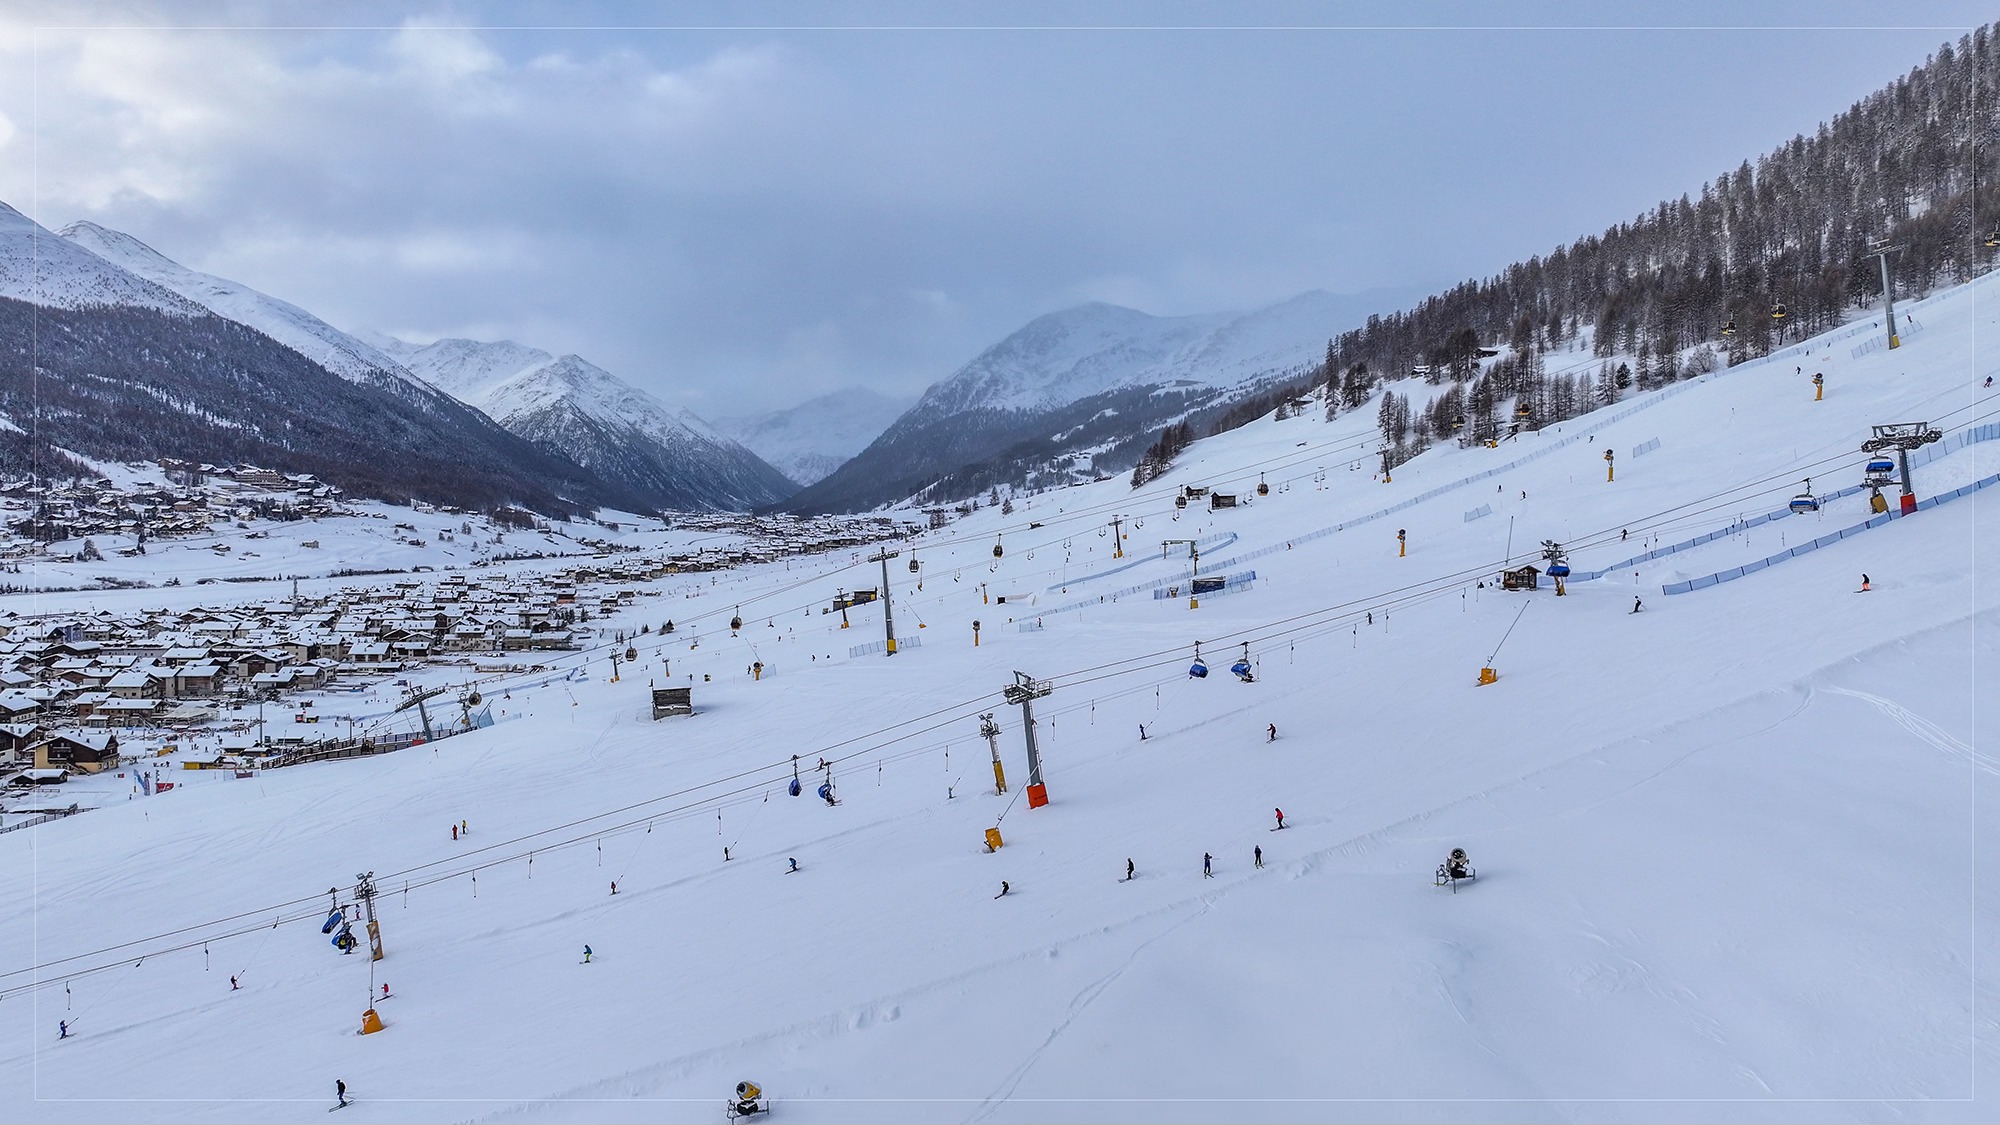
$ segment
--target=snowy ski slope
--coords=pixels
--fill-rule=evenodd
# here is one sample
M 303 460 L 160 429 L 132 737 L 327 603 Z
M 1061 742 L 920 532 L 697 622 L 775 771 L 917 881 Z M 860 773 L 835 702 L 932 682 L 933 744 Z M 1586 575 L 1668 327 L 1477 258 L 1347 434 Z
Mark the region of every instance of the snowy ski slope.
M 880 605 L 822 614 L 833 593 L 880 582 L 861 554 L 739 571 L 637 608 L 625 626 L 677 621 L 612 683 L 603 651 L 576 655 L 565 671 L 488 685 L 519 719 L 427 747 L 186 788 L 0 837 L 0 1120 L 316 1121 L 344 1078 L 359 1121 L 720 1121 L 729 1088 L 751 1077 L 775 1099 L 774 1121 L 1993 1120 L 1993 1005 L 1994 729 L 1974 704 L 1995 658 L 1992 489 L 1725 584 L 1669 598 L 1662 586 L 1751 561 L 1866 517 L 1864 494 L 1570 586 L 1569 595 L 1500 593 L 1493 572 L 1556 538 L 1585 572 L 1782 507 L 1807 475 L 1826 494 L 1857 482 L 1869 423 L 1930 420 L 1949 433 L 1995 417 L 1992 281 L 1933 296 L 1905 348 L 1852 357 L 1848 340 L 1714 374 L 1488 449 L 1439 449 L 1372 481 L 1373 412 L 1261 422 L 1194 446 L 1165 478 L 1137 491 L 1115 480 L 1025 499 L 923 536 L 890 564 L 899 655 L 848 655 L 880 636 Z M 319 932 L 328 895 L 365 870 L 381 881 L 384 961 L 338 955 Z M 1036 712 L 1051 805 L 1027 808 L 1020 714 L 997 694 L 1017 669 L 1054 682 Z M 1920 495 L 1956 488 L 2000 470 L 2000 441 L 1970 444 L 1919 469 Z M 1187 554 L 1166 539 L 1204 539 L 1202 574 L 1258 573 L 1254 585 L 1187 607 Z M 1172 493 L 1193 483 L 1252 496 L 1246 508 L 1174 514 Z M 647 687 L 692 679 L 697 716 L 651 722 Z M 1454 895 L 1430 883 L 1451 846 L 1467 847 L 1481 877 Z M 996 796 L 979 713 L 995 714 L 1010 792 Z M 354 1034 L 383 982 L 383 1033 Z M 826 758 L 841 804 L 813 798 Z M 1247 642 L 1255 684 L 1225 672 Z M 1214 672 L 1187 678 L 1196 640 Z M 1125 559 L 1102 530 L 1124 516 Z M 796 754 L 805 794 L 786 795 Z

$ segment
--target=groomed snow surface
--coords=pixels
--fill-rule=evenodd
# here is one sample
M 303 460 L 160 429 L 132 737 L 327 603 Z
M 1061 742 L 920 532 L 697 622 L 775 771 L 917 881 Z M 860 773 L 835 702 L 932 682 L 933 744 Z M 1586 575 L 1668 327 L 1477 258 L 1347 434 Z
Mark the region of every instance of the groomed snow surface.
M 773 1121 L 1654 1120 L 1995 1120 L 1992 902 L 1995 736 L 1975 692 L 1995 663 L 1992 489 L 1715 588 L 1668 598 L 1661 584 L 1737 565 L 1866 518 L 1861 496 L 1571 589 L 1502 594 L 1490 581 L 1500 559 L 1558 538 L 1584 571 L 1784 505 L 1808 474 L 1822 492 L 1856 483 L 1869 423 L 1931 419 L 1949 431 L 2000 412 L 1976 338 L 1995 325 L 1983 284 L 1933 297 L 1907 347 L 1850 361 L 1846 345 L 1730 370 L 1490 449 L 1439 449 L 1372 481 L 1373 412 L 1261 422 L 1195 446 L 1169 476 L 1137 492 L 1114 480 L 980 511 L 891 562 L 899 655 L 849 653 L 880 636 L 880 606 L 821 614 L 834 592 L 880 581 L 859 554 L 723 574 L 701 596 L 642 600 L 625 626 L 678 622 L 611 683 L 602 651 L 568 661 L 590 672 L 490 685 L 522 718 L 425 747 L 137 798 L 0 840 L 0 1121 L 318 1121 L 344 1078 L 356 1121 L 719 1121 L 733 1084 L 753 1078 L 774 1098 Z M 380 880 L 384 961 L 337 954 L 319 932 L 327 891 L 365 870 Z M 1236 534 L 1203 554 L 1203 573 L 1258 572 L 1252 588 L 1188 603 L 1130 588 L 1187 573 L 1161 541 Z M 1055 682 L 1036 710 L 1051 805 L 1027 808 L 1020 711 L 997 696 L 1016 668 Z M 1926 495 L 1992 474 L 2000 451 L 1987 442 L 1936 462 L 1917 481 Z M 697 716 L 650 721 L 648 685 L 691 680 Z M 1230 488 L 1254 501 L 1233 512 L 1171 506 L 1186 483 Z M 1480 877 L 1454 894 L 1431 880 L 1451 846 L 1467 848 Z M 995 796 L 980 712 L 998 720 L 1010 792 Z M 1383 507 L 1515 461 L 1519 466 L 1371 521 Z M 820 758 L 831 760 L 838 807 L 814 799 Z M 1130 538 L 1121 561 L 1100 529 L 1117 514 Z M 381 1034 L 355 1034 L 382 983 Z M 1256 683 L 1227 674 L 1247 640 Z M 1213 673 L 1186 677 L 1196 639 Z M 796 754 L 805 793 L 786 795 Z

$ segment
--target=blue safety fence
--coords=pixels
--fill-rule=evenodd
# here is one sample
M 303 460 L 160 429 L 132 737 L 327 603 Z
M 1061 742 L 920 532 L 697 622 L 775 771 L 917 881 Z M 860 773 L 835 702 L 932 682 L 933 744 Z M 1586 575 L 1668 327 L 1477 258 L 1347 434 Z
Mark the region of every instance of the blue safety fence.
M 1661 558 L 1723 539 L 1768 522 L 1796 517 L 1787 507 L 1737 521 L 1723 527 L 1668 546 L 1657 548 L 1596 570 L 1577 573 L 1569 580 L 1573 583 L 1593 580 L 1629 567 Z M 1937 443 L 1921 448 L 1910 456 L 1912 471 L 1973 444 L 2000 438 L 2000 423 L 1989 423 L 1956 431 Z M 1871 490 L 1871 485 L 1857 485 L 1819 496 L 1823 504 Z

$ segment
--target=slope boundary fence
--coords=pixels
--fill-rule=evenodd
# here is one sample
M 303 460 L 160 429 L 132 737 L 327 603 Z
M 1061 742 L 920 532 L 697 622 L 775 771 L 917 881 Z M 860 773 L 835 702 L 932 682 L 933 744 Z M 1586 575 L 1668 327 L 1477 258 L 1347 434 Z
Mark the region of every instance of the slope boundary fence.
M 1705 589 L 1759 572 L 1769 567 L 1878 527 L 1905 516 L 1901 510 L 1891 510 L 1852 526 L 1745 565 L 1720 571 L 1694 579 L 1663 585 L 1662 592 L 1667 595 L 1682 594 Z M 2000 438 L 2000 423 L 1990 423 L 1960 431 L 1949 439 L 1920 452 L 1939 451 L 1924 459 L 1928 461 L 1971 444 Z M 1975 493 L 2000 482 L 2000 473 L 1995 473 L 1958 488 L 1919 501 L 1915 510 L 1921 512 Z M 1919 459 L 1913 456 L 1911 460 L 1914 468 Z

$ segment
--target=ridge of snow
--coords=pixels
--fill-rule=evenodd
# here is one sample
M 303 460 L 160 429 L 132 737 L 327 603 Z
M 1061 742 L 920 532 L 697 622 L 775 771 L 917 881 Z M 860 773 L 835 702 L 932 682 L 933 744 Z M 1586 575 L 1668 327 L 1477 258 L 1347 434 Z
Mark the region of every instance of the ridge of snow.
M 110 306 L 147 308 L 181 317 L 197 316 L 203 311 L 197 303 L 47 230 L 6 203 L 0 201 L 0 295 L 48 307 L 75 309 Z
M 297 306 L 234 281 L 184 267 L 135 237 L 82 220 L 62 228 L 61 238 L 129 272 L 225 318 L 255 329 L 349 381 L 368 382 L 386 377 L 415 383 L 420 382 L 403 365 L 375 347 L 344 332 Z
M 803 485 L 812 484 L 861 451 L 914 403 L 913 399 L 888 396 L 857 386 L 813 398 L 788 408 L 754 415 L 718 418 L 715 426 Z

